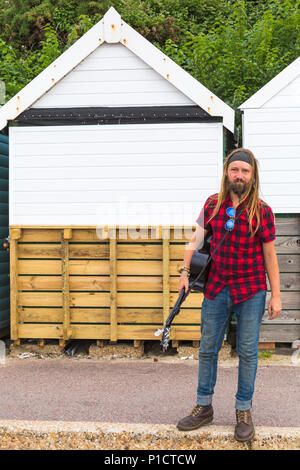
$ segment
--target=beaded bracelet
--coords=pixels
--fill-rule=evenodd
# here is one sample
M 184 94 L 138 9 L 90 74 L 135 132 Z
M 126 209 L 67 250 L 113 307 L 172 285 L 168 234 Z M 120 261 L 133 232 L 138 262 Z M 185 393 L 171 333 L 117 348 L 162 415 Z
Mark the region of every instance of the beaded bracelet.
M 186 266 L 183 266 L 183 267 L 179 269 L 180 274 L 184 271 L 186 271 L 189 278 L 190 276 L 190 268 Z

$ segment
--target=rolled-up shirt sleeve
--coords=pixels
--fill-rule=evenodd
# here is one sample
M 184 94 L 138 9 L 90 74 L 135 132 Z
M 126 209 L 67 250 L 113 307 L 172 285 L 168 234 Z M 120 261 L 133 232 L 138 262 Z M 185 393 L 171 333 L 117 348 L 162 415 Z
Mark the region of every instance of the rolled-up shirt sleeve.
M 208 221 L 210 217 L 212 212 L 212 208 L 210 202 L 211 202 L 211 198 L 208 198 L 205 203 L 199 214 L 198 218 L 196 219 L 196 223 L 201 227 L 209 231 L 211 227 L 209 222 Z
M 267 206 L 262 206 L 261 215 L 261 219 L 259 228 L 257 232 L 258 235 L 263 243 L 267 243 L 272 241 L 276 239 L 275 230 L 275 220 L 274 215 L 272 210 L 269 206 L 265 205 Z

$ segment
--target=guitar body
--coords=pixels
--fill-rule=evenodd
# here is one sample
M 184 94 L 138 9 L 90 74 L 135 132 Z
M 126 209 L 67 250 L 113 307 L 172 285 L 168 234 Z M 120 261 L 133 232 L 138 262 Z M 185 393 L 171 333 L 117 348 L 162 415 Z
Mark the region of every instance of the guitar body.
M 205 238 L 203 247 L 199 250 L 195 250 L 191 260 L 190 267 L 190 274 L 189 283 L 191 284 L 206 264 L 210 256 L 210 243 L 212 238 L 212 234 L 207 234 Z M 210 268 L 211 260 L 207 266 L 203 273 L 192 288 L 192 291 L 199 292 L 203 292 L 206 284 Z

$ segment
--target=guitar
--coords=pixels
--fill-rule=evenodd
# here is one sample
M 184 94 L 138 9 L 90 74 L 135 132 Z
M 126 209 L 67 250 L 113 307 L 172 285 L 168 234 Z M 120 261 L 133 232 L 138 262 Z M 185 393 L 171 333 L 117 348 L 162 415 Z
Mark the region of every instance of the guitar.
M 212 237 L 212 233 L 208 233 L 205 238 L 204 243 L 202 248 L 194 251 L 191 261 L 190 266 L 190 275 L 189 282 L 191 286 L 193 282 L 194 283 L 191 290 L 197 292 L 203 292 L 207 281 L 210 268 L 211 264 L 210 251 L 210 245 Z M 203 269 L 206 265 L 206 267 L 200 277 L 194 282 L 198 275 Z
M 168 347 L 170 335 L 171 324 L 174 318 L 180 311 L 181 305 L 190 292 L 204 292 L 205 284 L 207 280 L 211 262 L 210 243 L 212 238 L 212 234 L 207 234 L 202 248 L 194 251 L 190 265 L 190 270 L 189 287 L 186 293 L 183 287 L 178 298 L 167 319 L 163 330 L 159 329 L 153 335 L 158 336 L 163 333 L 161 342 L 160 343 L 165 352 Z

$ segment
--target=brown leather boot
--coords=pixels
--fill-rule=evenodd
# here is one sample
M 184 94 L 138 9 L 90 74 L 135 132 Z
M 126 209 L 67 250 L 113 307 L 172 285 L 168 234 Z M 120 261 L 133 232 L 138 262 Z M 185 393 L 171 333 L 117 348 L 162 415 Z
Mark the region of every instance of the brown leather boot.
M 234 437 L 237 441 L 242 442 L 246 442 L 254 438 L 255 432 L 255 431 L 252 420 L 251 415 L 250 409 L 246 410 L 240 410 L 236 409 L 236 417 L 237 423 L 235 427 L 235 430 Z
M 177 426 L 178 430 L 185 431 L 193 430 L 210 423 L 213 419 L 213 409 L 212 405 L 203 406 L 201 405 L 196 405 L 192 411 L 191 414 L 185 417 L 178 422 Z

